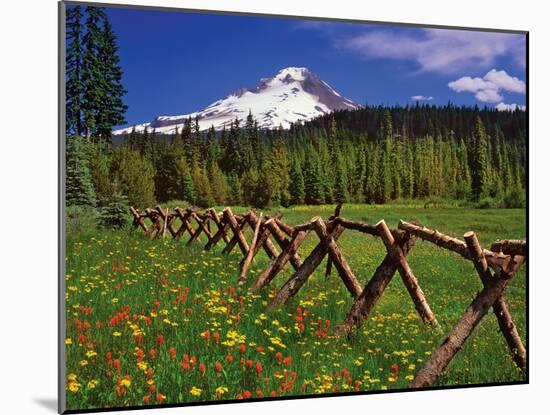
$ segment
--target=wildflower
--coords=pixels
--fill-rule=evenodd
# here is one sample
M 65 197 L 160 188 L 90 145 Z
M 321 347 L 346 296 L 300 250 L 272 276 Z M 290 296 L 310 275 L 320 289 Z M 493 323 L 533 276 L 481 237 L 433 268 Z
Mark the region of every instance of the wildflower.
M 262 372 L 263 369 L 261 364 L 260 362 L 256 362 L 255 369 L 258 376 L 260 376 Z
M 190 391 L 191 395 L 198 397 L 201 395 L 202 391 L 203 390 L 195 386 L 193 386 Z
M 201 335 L 203 338 L 204 336 L 205 341 L 208 342 L 209 342 L 210 338 L 210 330 L 208 329 L 204 331 Z
M 220 386 L 215 389 L 216 396 L 218 399 L 223 395 L 228 392 L 228 388 L 226 387 Z
M 259 388 L 257 389 L 256 390 L 256 395 L 260 398 L 264 397 L 263 396 L 263 391 Z
M 243 354 L 246 350 L 246 345 L 244 344 L 240 344 L 238 349 L 241 354 Z
M 250 399 L 252 395 L 252 393 L 248 390 L 246 390 L 245 392 L 244 390 L 243 397 L 246 399 Z
M 121 363 L 120 359 L 117 359 L 113 360 L 113 365 L 114 369 L 118 371 L 121 367 Z
M 176 356 L 176 351 L 174 347 L 172 345 L 169 350 L 169 354 L 171 359 L 173 360 Z
M 152 359 L 154 359 L 156 357 L 156 353 L 155 349 L 150 349 L 149 353 L 149 357 Z
M 201 363 L 199 366 L 199 370 L 203 376 L 204 376 L 204 375 L 206 371 L 206 367 L 204 363 Z
M 282 362 L 283 358 L 283 357 L 281 352 L 277 352 L 275 355 L 276 360 L 280 363 Z
M 126 387 L 126 388 L 130 387 L 131 383 L 131 381 L 129 375 L 120 380 L 120 385 Z
M 232 363 L 234 359 L 233 355 L 229 354 L 225 357 L 225 359 L 228 363 Z
M 74 382 L 70 382 L 68 385 L 68 390 L 73 393 L 77 393 L 79 390 L 81 386 L 81 384 L 75 381 Z
M 218 332 L 214 332 L 213 337 L 214 342 L 217 344 L 219 341 L 219 334 Z
M 146 394 L 143 398 L 143 400 L 144 404 L 148 404 L 149 402 L 149 396 L 147 395 Z
M 156 390 L 156 385 L 154 384 L 150 384 L 149 387 L 150 394 L 154 394 Z
M 222 369 L 222 364 L 220 362 L 216 362 L 214 368 L 216 373 L 221 373 Z
M 263 348 L 260 344 L 258 347 L 257 345 L 257 352 L 261 354 L 263 353 Z
M 158 403 L 161 403 L 166 400 L 166 396 L 160 393 L 158 393 L 156 399 Z
M 157 344 L 159 348 L 162 346 L 163 342 L 163 335 L 161 334 L 157 336 Z
M 71 338 L 67 338 L 65 341 L 66 346 L 67 345 L 71 345 L 72 344 L 72 340 Z
M 86 360 L 82 360 L 79 362 L 80 366 L 84 366 L 88 365 L 88 361 Z
M 291 356 L 288 356 L 283 359 L 283 364 L 287 366 L 289 366 L 291 364 L 292 360 Z

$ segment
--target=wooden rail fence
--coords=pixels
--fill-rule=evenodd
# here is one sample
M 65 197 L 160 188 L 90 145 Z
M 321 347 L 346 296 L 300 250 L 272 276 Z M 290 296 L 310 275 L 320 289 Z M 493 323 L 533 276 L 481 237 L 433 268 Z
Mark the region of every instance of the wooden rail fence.
M 256 291 L 263 289 L 290 263 L 295 271 L 282 286 L 268 305 L 268 310 L 280 307 L 293 297 L 327 256 L 326 275 L 334 267 L 354 301 L 344 320 L 335 330 L 336 335 L 346 335 L 368 317 L 397 271 L 421 319 L 427 324 L 440 331 L 440 326 L 406 258 L 418 238 L 453 252 L 472 262 L 483 286 L 463 314 L 410 384 L 412 388 L 431 387 L 464 345 L 478 324 L 492 308 L 513 360 L 520 369 L 526 369 L 526 351 L 511 314 L 504 295 L 505 289 L 527 257 L 527 244 L 525 240 L 497 240 L 487 249 L 482 248 L 474 231 L 466 232 L 462 240 L 414 223 L 400 221 L 397 229 L 390 229 L 383 219 L 374 225 L 350 220 L 340 216 L 341 205 L 337 205 L 334 215 L 325 220 L 318 216 L 300 225 L 291 226 L 282 221 L 282 214 L 262 215 L 250 210 L 242 214 L 234 214 L 228 206 L 220 213 L 211 207 L 202 212 L 194 208 L 169 210 L 158 206 L 154 209 L 148 208 L 141 212 L 135 207 L 130 208 L 135 224 L 153 239 L 170 235 L 177 241 L 188 233 L 187 244 L 198 243 L 200 234 L 206 235 L 207 242 L 203 249 L 209 250 L 223 240 L 225 244 L 222 252 L 229 255 L 237 245 L 242 254 L 237 285 L 247 284 L 248 269 L 261 248 L 272 259 L 267 268 L 250 284 L 251 290 Z M 380 238 L 386 249 L 386 256 L 363 288 L 345 258 L 337 243 L 344 230 L 355 231 Z M 316 235 L 319 242 L 304 260 L 296 252 L 309 235 Z M 254 232 L 249 244 L 245 236 L 247 226 Z

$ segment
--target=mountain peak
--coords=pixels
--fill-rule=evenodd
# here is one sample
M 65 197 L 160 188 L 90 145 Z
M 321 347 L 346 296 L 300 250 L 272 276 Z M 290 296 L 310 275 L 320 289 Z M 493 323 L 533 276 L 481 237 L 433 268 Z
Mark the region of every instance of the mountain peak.
M 155 128 L 158 133 L 172 134 L 177 128 L 180 132 L 183 124 L 187 118 L 198 118 L 201 130 L 206 130 L 212 126 L 216 129 L 220 130 L 228 126 L 237 118 L 242 121 L 246 119 L 250 110 L 257 121 L 260 128 L 288 128 L 293 123 L 307 121 L 336 110 L 360 108 L 354 102 L 344 97 L 306 67 L 287 67 L 279 70 L 272 78 L 262 78 L 255 89 L 240 88 L 231 94 L 211 104 L 202 110 L 191 114 L 168 116 L 157 116 L 152 122 L 134 126 L 138 132 L 146 127 Z M 114 135 L 130 133 L 133 127 L 113 131 Z

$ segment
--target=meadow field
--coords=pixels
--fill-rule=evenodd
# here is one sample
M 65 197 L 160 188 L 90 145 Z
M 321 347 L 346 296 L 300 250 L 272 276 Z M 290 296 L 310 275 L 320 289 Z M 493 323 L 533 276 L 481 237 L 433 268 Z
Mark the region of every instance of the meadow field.
M 400 278 L 394 278 L 370 317 L 348 337 L 334 337 L 334 327 L 342 322 L 353 301 L 334 269 L 328 279 L 321 265 L 291 302 L 274 311 L 266 311 L 267 302 L 292 273 L 289 266 L 273 280 L 269 288 L 256 294 L 244 287 L 236 288 L 241 256 L 237 249 L 228 256 L 222 255 L 223 242 L 210 252 L 202 251 L 206 240 L 186 247 L 186 237 L 178 242 L 170 238 L 149 240 L 141 229 L 105 230 L 83 227 L 68 230 L 66 241 L 66 325 L 67 409 L 79 409 L 258 398 L 406 388 L 416 373 L 437 347 L 444 334 L 422 324 Z M 517 239 L 526 237 L 525 209 L 479 209 L 460 207 L 438 208 L 392 205 L 344 205 L 341 216 L 374 224 L 383 218 L 392 229 L 400 219 L 417 222 L 461 238 L 465 231 L 475 230 L 482 245 L 487 246 L 496 239 Z M 452 327 L 482 286 L 472 264 L 455 254 L 419 240 L 407 258 L 444 332 Z M 522 381 L 526 378 L 511 359 L 494 315 L 490 312 L 435 386 L 462 385 Z M 380 239 L 346 229 L 338 243 L 356 276 L 364 286 L 387 253 Z M 522 339 L 526 339 L 526 272 L 523 266 L 507 289 L 506 296 Z M 334 206 L 299 206 L 281 210 L 284 221 L 290 224 L 301 224 L 317 214 L 326 219 L 334 210 Z M 270 261 L 261 251 L 249 271 L 248 286 Z M 298 252 L 304 258 L 319 240 L 311 234 Z M 233 207 L 234 213 L 245 212 L 245 208 Z

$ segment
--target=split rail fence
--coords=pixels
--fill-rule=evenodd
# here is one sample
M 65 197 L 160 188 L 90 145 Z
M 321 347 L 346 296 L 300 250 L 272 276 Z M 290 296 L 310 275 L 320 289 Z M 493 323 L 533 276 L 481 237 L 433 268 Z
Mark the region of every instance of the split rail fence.
M 431 387 L 464 345 L 478 324 L 492 308 L 513 360 L 520 369 L 526 369 L 526 351 L 511 314 L 503 292 L 527 257 L 527 244 L 525 240 L 496 240 L 488 250 L 481 246 L 474 231 L 466 232 L 462 240 L 414 223 L 400 221 L 397 229 L 390 229 L 383 219 L 374 225 L 346 219 L 340 215 L 341 204 L 326 221 L 317 216 L 303 224 L 291 226 L 282 221 L 280 213 L 268 217 L 251 210 L 237 215 L 228 207 L 219 212 L 212 208 L 204 210 L 176 208 L 172 211 L 159 207 L 145 209 L 142 213 L 134 207 L 130 208 L 135 224 L 153 239 L 170 235 L 177 241 L 188 234 L 187 244 L 197 243 L 201 234 L 206 236 L 207 242 L 203 249 L 209 250 L 223 240 L 225 244 L 222 253 L 229 254 L 237 247 L 243 253 L 237 285 L 245 285 L 248 271 L 258 252 L 263 249 L 271 260 L 268 266 L 250 285 L 255 292 L 269 285 L 288 263 L 294 268 L 293 274 L 282 286 L 268 305 L 269 310 L 280 307 L 294 297 L 327 255 L 326 272 L 328 276 L 334 266 L 354 301 L 345 319 L 335 330 L 338 335 L 348 334 L 368 317 L 396 272 L 400 275 L 420 317 L 425 323 L 440 331 L 440 326 L 406 258 L 418 238 L 453 252 L 472 262 L 483 287 L 475 296 L 471 303 L 412 381 L 410 388 Z M 337 244 L 339 238 L 345 230 L 355 231 L 380 238 L 385 247 L 387 254 L 365 286 L 361 285 Z M 316 235 L 319 242 L 304 260 L 298 254 L 298 249 L 309 235 Z M 246 227 L 254 231 L 250 244 L 245 237 Z

